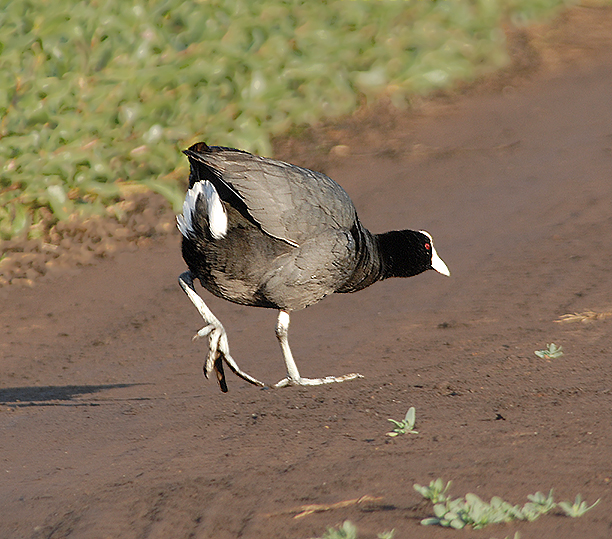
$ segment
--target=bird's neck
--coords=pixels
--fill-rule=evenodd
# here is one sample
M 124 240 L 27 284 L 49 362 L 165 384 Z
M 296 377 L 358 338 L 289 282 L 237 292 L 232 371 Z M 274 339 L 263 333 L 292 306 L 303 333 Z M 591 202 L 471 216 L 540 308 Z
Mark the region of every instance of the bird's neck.
M 356 264 L 349 278 L 337 292 L 354 292 L 364 289 L 382 278 L 382 263 L 379 252 L 376 236 L 371 233 L 358 221 L 351 231 L 355 245 L 355 256 Z
M 355 241 L 355 253 L 356 265 L 349 278 L 337 291 L 341 293 L 359 291 L 381 280 L 393 277 L 408 277 L 419 274 L 429 268 L 418 253 L 419 238 L 417 232 L 408 230 L 386 232 L 382 234 L 372 234 L 359 223 L 350 231 Z

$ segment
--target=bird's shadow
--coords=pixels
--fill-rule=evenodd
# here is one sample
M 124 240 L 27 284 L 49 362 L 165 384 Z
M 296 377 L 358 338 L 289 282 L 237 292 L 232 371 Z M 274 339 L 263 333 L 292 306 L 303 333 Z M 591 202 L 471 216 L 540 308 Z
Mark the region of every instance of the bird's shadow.
M 74 403 L 73 398 L 95 393 L 105 390 L 130 387 L 144 384 L 105 384 L 103 385 L 77 385 L 55 386 L 36 386 L 9 388 L 0 388 L 0 405 L 6 405 L 14 407 L 41 406 L 95 406 L 100 403 L 83 401 Z

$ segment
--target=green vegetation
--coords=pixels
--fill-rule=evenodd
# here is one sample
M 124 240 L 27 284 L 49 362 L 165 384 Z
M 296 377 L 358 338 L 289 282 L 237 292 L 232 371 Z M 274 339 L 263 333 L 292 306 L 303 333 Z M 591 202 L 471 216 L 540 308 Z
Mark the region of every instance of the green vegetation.
M 414 407 L 410 407 L 405 416 L 404 420 L 400 421 L 399 422 L 393 419 L 389 419 L 387 420 L 395 424 L 395 427 L 393 431 L 387 433 L 388 436 L 393 437 L 403 434 L 409 433 L 414 434 L 418 434 L 418 431 L 414 430 L 416 418 L 415 417 L 416 412 Z
M 563 355 L 562 346 L 558 346 L 553 343 L 547 344 L 547 349 L 535 351 L 535 354 L 539 357 L 545 359 L 554 359 L 559 357 Z
M 435 504 L 443 502 L 450 498 L 446 494 L 452 483 L 450 480 L 445 486 L 441 478 L 439 478 L 430 482 L 428 487 L 416 484 L 412 487 L 425 498 Z
M 426 518 L 420 522 L 424 525 L 437 525 L 459 529 L 471 525 L 475 530 L 490 524 L 505 523 L 515 520 L 523 520 L 532 521 L 558 507 L 569 517 L 579 517 L 599 503 L 599 499 L 589 507 L 578 494 L 574 503 L 566 502 L 555 503 L 552 490 L 546 495 L 540 492 L 528 496 L 529 501 L 522 506 L 513 505 L 496 496 L 488 503 L 484 501 L 475 494 L 469 493 L 462 498 L 454 499 L 446 495 L 450 482 L 444 487 L 442 479 L 436 479 L 427 487 L 415 484 L 415 490 L 434 503 L 434 517 Z
M 563 501 L 558 503 L 554 502 L 552 488 L 547 495 L 539 491 L 527 497 L 529 501 L 522 506 L 510 504 L 495 495 L 488 504 L 475 494 L 467 493 L 465 497 L 453 499 L 447 493 L 451 485 L 451 480 L 446 484 L 439 478 L 430 482 L 428 486 L 414 484 L 414 489 L 426 499 L 433 503 L 434 516 L 421 520 L 422 525 L 436 525 L 458 529 L 471 526 L 475 529 L 479 529 L 491 524 L 507 523 L 516 520 L 534 521 L 541 516 L 557 508 L 561 509 L 566 516 L 574 518 L 582 516 L 597 505 L 599 500 L 589 506 L 578 493 L 574 502 Z M 357 527 L 349 521 L 345 521 L 339 528 L 328 528 L 327 532 L 319 539 L 357 539 Z M 394 530 L 378 534 L 378 539 L 392 539 L 394 535 Z M 520 535 L 516 532 L 513 539 L 518 539 Z
M 578 494 L 575 499 L 573 504 L 567 501 L 560 502 L 558 505 L 564 512 L 567 516 L 575 518 L 583 515 L 597 505 L 600 501 L 600 498 L 590 506 L 583 500 L 580 494 Z
M 138 187 L 160 192 L 179 210 L 183 194 L 179 179 L 186 177 L 186 163 L 179 151 L 199 139 L 270 155 L 270 138 L 296 126 L 351 113 L 365 100 L 371 102 L 384 94 L 398 107 L 408 104 L 412 95 L 474 79 L 508 63 L 502 24 L 510 19 L 517 25 L 552 14 L 571 0 L 333 1 L 327 3 L 271 0 L 252 2 L 245 0 L 154 0 L 148 1 L 0 0 L 0 240 L 15 237 L 42 238 L 50 221 L 107 214 L 107 208 Z

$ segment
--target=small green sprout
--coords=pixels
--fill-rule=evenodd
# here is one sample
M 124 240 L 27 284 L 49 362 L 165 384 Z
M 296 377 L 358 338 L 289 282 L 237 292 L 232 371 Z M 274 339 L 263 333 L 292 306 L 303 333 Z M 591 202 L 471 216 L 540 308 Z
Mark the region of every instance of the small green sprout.
M 545 359 L 554 359 L 559 357 L 563 355 L 562 346 L 557 346 L 553 343 L 549 343 L 551 344 L 547 344 L 547 348 L 544 350 L 539 350 L 534 353 L 539 357 Z
M 525 515 L 526 519 L 530 521 L 535 519 L 538 515 L 544 514 L 555 508 L 556 504 L 553 499 L 553 489 L 551 489 L 547 495 L 545 495 L 539 491 L 534 494 L 528 496 L 529 502 L 524 505 L 523 510 L 523 514 Z M 530 518 L 532 516 L 535 518 Z
M 418 431 L 414 431 L 415 421 L 415 414 L 416 412 L 414 407 L 410 407 L 405 416 L 404 420 L 400 421 L 397 421 L 393 419 L 388 419 L 388 421 L 394 423 L 396 427 L 392 432 L 387 433 L 388 436 L 393 437 L 397 436 L 400 434 L 412 433 L 413 434 L 418 434 Z
M 586 502 L 581 500 L 583 499 L 579 493 L 575 499 L 574 503 L 570 505 L 570 502 L 565 501 L 558 503 L 559 507 L 563 510 L 566 515 L 573 518 L 582 516 L 588 511 L 595 507 L 600 501 L 599 499 L 589 507 Z
M 435 505 L 440 502 L 445 502 L 449 498 L 446 494 L 452 483 L 452 481 L 448 481 L 445 486 L 441 478 L 439 478 L 430 482 L 429 486 L 425 487 L 418 484 L 414 484 L 413 488 L 425 498 L 432 501 Z
M 463 529 L 469 522 L 468 516 L 466 512 L 466 508 L 465 501 L 462 499 L 451 500 L 449 497 L 444 503 L 438 503 L 433 506 L 435 517 L 427 518 L 421 521 L 421 525 L 439 525 L 445 527 L 451 527 L 455 529 Z

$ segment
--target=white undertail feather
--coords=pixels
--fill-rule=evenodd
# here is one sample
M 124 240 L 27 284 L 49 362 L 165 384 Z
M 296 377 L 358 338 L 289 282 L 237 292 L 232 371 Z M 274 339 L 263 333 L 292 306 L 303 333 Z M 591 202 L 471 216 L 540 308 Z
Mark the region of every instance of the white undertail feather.
M 205 202 L 204 207 L 209 225 L 209 232 L 214 239 L 219 239 L 225 236 L 227 232 L 227 215 L 220 198 L 213 184 L 206 180 L 195 182 L 192 188 L 188 190 L 183 206 L 182 215 L 177 215 L 177 226 L 182 235 L 187 238 L 193 237 L 195 231 L 193 226 L 194 216 L 198 199 L 201 196 Z

